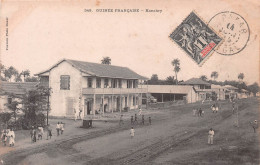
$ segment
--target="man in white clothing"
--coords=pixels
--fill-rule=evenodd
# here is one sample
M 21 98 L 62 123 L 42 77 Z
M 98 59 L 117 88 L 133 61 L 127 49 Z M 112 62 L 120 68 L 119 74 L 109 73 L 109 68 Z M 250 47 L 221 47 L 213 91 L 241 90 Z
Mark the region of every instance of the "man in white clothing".
M 213 144 L 213 140 L 214 132 L 212 128 L 210 128 L 208 135 L 208 144 Z
M 131 139 L 134 137 L 135 131 L 133 128 L 133 126 L 130 130 Z

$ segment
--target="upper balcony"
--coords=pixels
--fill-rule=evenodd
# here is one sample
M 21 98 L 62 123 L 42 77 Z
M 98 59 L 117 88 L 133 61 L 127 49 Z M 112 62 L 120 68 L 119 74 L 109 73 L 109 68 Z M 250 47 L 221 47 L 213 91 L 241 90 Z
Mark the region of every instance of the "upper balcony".
M 125 94 L 142 93 L 146 93 L 147 91 L 147 89 L 145 88 L 83 88 L 82 90 L 82 94 Z

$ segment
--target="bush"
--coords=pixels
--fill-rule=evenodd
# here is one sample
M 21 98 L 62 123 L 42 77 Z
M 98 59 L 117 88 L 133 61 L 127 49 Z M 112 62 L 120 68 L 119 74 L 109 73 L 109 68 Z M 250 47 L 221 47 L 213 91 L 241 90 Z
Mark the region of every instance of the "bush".
M 11 113 L 10 113 L 4 112 L 6 113 L 0 113 L 0 122 L 5 123 L 3 124 L 7 124 L 7 123 L 11 118 Z

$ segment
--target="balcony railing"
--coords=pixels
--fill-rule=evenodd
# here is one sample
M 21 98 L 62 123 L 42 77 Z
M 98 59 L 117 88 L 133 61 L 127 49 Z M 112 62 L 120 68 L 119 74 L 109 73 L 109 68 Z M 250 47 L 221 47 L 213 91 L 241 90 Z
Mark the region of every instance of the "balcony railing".
M 82 94 L 123 94 L 140 93 L 146 93 L 147 91 L 147 89 L 143 88 L 83 88 L 82 90 Z

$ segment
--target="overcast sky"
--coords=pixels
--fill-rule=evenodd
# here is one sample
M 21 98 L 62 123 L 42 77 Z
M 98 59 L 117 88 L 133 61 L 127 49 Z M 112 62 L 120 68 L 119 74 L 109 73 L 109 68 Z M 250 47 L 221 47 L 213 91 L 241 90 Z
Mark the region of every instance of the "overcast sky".
M 13 66 L 19 70 L 29 69 L 32 74 L 45 70 L 60 60 L 64 58 L 100 63 L 101 57 L 107 56 L 111 57 L 113 65 L 123 66 L 128 67 L 138 73 L 149 78 L 154 74 L 158 74 L 160 79 L 164 79 L 168 76 L 174 75 L 173 68 L 171 65 L 171 61 L 176 58 L 180 59 L 181 66 L 181 70 L 178 75 L 178 80 L 186 80 L 190 78 L 205 75 L 209 78 L 212 71 L 216 71 L 220 74 L 218 80 L 237 80 L 237 76 L 241 72 L 245 74 L 244 80 L 248 83 L 252 83 L 259 80 L 259 37 L 257 34 L 260 13 L 254 2 L 241 1 L 236 3 L 227 1 L 203 1 L 195 0 L 190 4 L 191 1 L 164 1 L 160 2 L 152 1 L 125 1 L 124 3 L 114 2 L 109 4 L 102 1 L 88 1 L 88 3 L 75 3 L 39 2 L 35 3 L 27 2 L 20 3 L 14 2 L 2 4 L 1 13 L 1 61 L 6 66 Z M 216 14 L 223 11 L 233 11 L 243 16 L 249 25 L 251 32 L 250 39 L 246 47 L 241 53 L 231 56 L 225 56 L 215 53 L 200 67 L 180 48 L 168 38 L 169 34 L 176 28 L 189 13 L 194 10 L 206 21 L 207 21 Z M 157 9 L 162 10 L 162 13 L 148 13 L 144 12 L 134 13 L 98 13 L 94 10 L 106 8 L 119 9 L 136 8 L 141 10 L 150 9 Z M 8 50 L 6 50 L 6 18 L 8 18 Z M 92 9 L 93 12 L 84 12 L 85 9 Z

